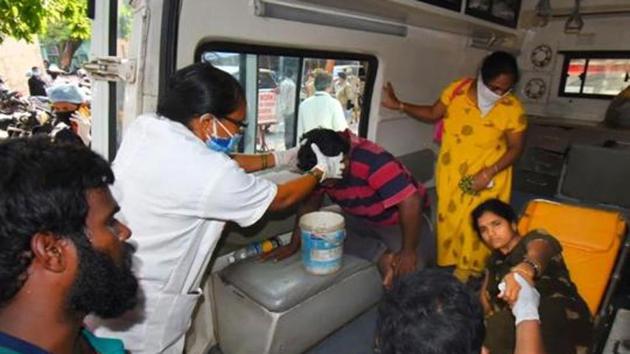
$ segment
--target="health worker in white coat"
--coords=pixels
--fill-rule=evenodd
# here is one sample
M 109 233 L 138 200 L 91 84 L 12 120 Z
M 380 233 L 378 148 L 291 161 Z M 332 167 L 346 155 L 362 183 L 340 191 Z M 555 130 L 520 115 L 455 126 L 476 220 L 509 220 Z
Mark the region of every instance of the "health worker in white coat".
M 287 163 L 292 152 L 257 155 L 236 155 L 233 160 L 228 154 L 237 146 L 246 115 L 246 102 L 243 90 L 232 76 L 206 63 L 197 63 L 177 71 L 169 81 L 166 93 L 159 99 L 157 113 L 141 115 L 128 127 L 113 165 L 116 181 L 111 190 L 122 208 L 119 216 L 133 231 L 137 249 L 134 259 L 134 271 L 139 279 L 144 298 L 143 305 L 115 320 L 91 319 L 89 323 L 99 335 L 121 338 L 132 353 L 181 353 L 193 310 L 201 294 L 200 281 L 227 221 L 233 221 L 244 227 L 254 224 L 265 212 L 285 209 L 301 201 L 324 179 L 342 177 L 342 156 L 328 157 L 320 154 L 317 166 L 306 174 L 280 185 L 246 173 L 240 164 L 250 171 Z

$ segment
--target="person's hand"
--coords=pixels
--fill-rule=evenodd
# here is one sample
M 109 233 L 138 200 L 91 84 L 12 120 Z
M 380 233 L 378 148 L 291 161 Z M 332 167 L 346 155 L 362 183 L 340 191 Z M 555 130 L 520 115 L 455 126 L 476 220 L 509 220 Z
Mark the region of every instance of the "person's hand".
M 511 272 L 504 277 L 502 281 L 499 285 L 500 292 L 497 296 L 511 306 L 518 300 L 519 293 L 521 289 L 521 285 L 517 282 L 515 277 L 519 273 Z
M 299 145 L 292 148 L 282 151 L 273 151 L 272 154 L 274 157 L 276 167 L 285 166 L 295 168 L 298 162 L 297 157 L 300 146 Z
M 492 169 L 486 167 L 482 169 L 477 173 L 473 177 L 473 181 L 472 188 L 476 193 L 484 189 L 493 187 L 493 183 L 492 179 L 494 176 Z
M 278 247 L 272 251 L 268 253 L 261 255 L 260 258 L 263 261 L 273 260 L 276 261 L 280 261 L 291 256 L 297 252 L 300 248 L 300 242 L 293 242 L 293 241 L 288 244 L 283 246 Z
M 416 270 L 417 262 L 417 255 L 415 250 L 407 250 L 403 249 L 395 255 L 394 266 L 395 273 L 396 277 L 400 277 L 413 272 Z
M 337 156 L 331 157 L 324 155 L 316 144 L 312 142 L 311 147 L 317 159 L 317 163 L 314 168 L 318 169 L 323 172 L 322 179 L 321 177 L 320 182 L 330 178 L 335 179 L 339 179 L 343 178 L 343 171 L 345 167 L 343 160 L 343 153 L 339 153 Z
M 386 108 L 394 110 L 398 110 L 400 106 L 400 100 L 396 97 L 393 86 L 390 82 L 386 82 L 388 83 L 383 87 L 381 105 Z
M 91 124 L 89 118 L 85 117 L 79 113 L 75 111 L 71 116 L 69 120 L 73 123 L 73 127 L 75 132 L 81 139 L 86 146 L 89 146 L 91 142 Z
M 524 277 L 517 273 L 509 273 L 513 275 L 511 278 L 519 285 L 520 291 L 516 300 L 512 303 L 510 303 L 515 320 L 515 326 L 519 324 L 520 322 L 528 320 L 539 320 L 538 308 L 540 299 L 540 295 L 533 285 L 527 282 Z M 507 282 L 502 282 L 499 286 L 499 290 L 503 293 L 507 290 Z

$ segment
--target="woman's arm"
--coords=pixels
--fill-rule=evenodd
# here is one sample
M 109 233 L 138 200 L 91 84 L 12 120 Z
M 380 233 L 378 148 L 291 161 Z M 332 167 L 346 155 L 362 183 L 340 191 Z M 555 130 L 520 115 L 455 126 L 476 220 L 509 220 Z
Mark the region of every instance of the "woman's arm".
M 253 172 L 270 168 L 274 167 L 276 165 L 274 155 L 270 153 L 265 153 L 261 154 L 235 154 L 231 155 L 232 159 L 242 168 L 247 172 Z
M 523 150 L 525 138 L 525 131 L 515 133 L 509 132 L 505 134 L 507 145 L 507 150 L 496 163 L 491 166 L 481 169 L 473 178 L 473 184 L 472 189 L 475 191 L 480 191 L 487 187 L 491 180 L 501 171 L 513 165 L 521 154 Z
M 231 155 L 232 159 L 237 162 L 237 164 L 247 172 L 252 172 L 269 168 L 281 166 L 293 166 L 297 165 L 297 156 L 300 146 L 294 147 L 286 150 L 274 151 L 270 153 L 254 154 L 235 154 Z
M 546 354 L 542 339 L 540 322 L 536 320 L 527 320 L 520 323 L 516 326 L 516 345 L 514 354 Z
M 269 211 L 277 211 L 286 209 L 301 201 L 309 195 L 318 184 L 323 176 L 323 172 L 318 169 L 313 169 L 303 176 L 297 178 L 279 185 L 276 195 L 269 207 Z
M 383 89 L 382 105 L 389 109 L 398 110 L 420 121 L 428 123 L 433 123 L 441 119 L 446 111 L 446 107 L 439 99 L 432 105 L 417 105 L 400 101 L 396 96 L 392 85 L 388 82 L 386 86 Z

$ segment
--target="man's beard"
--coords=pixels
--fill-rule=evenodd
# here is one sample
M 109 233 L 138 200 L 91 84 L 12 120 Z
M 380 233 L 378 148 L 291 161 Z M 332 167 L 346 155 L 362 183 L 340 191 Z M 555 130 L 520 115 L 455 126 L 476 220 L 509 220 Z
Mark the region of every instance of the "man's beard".
M 71 311 L 77 313 L 94 314 L 102 318 L 112 318 L 120 316 L 126 311 L 132 309 L 137 303 L 138 282 L 131 269 L 132 261 L 133 247 L 127 243 L 123 244 L 123 263 L 119 267 L 108 254 L 94 249 L 84 237 L 77 237 L 82 240 L 75 243 L 79 258 L 79 267 L 77 277 L 71 289 L 69 299 L 69 306 Z

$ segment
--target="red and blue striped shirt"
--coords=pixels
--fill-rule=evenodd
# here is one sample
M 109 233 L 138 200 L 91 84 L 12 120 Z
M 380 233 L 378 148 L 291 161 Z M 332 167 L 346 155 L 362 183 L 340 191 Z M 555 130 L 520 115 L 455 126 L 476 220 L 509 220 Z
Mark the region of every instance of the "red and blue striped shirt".
M 321 187 L 321 191 L 327 194 L 333 202 L 341 206 L 344 211 L 352 215 L 361 217 L 375 224 L 382 225 L 393 225 L 399 222 L 398 204 L 413 194 L 418 193 L 422 198 L 425 194 L 425 188 L 413 178 L 408 170 L 390 153 L 371 141 L 357 136 L 347 130 L 341 134 L 350 140 L 349 163 L 349 173 L 332 187 Z

